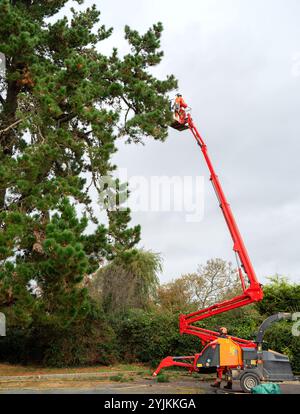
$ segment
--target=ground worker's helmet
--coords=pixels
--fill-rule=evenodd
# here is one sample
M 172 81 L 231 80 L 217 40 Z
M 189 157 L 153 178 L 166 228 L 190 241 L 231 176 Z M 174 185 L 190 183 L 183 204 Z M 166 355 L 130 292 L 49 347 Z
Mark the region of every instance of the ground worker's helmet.
M 182 97 L 182 94 L 178 93 L 175 95 L 178 97 Z
M 228 331 L 226 327 L 220 327 L 219 332 L 224 335 L 227 335 Z

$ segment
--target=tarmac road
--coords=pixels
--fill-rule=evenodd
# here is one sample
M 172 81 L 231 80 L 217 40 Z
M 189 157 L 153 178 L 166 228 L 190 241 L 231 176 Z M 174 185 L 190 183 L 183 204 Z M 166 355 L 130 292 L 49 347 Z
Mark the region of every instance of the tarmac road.
M 196 381 L 172 381 L 169 383 L 159 383 L 152 381 L 141 381 L 133 383 L 128 383 L 100 382 L 97 384 L 90 387 L 83 386 L 77 387 L 75 383 L 70 387 L 49 388 L 43 389 L 36 385 L 25 386 L 21 388 L 0 389 L 0 394 L 167 394 L 171 395 L 178 394 L 231 394 L 241 394 L 243 393 L 237 382 L 234 385 L 233 391 L 217 390 L 210 387 L 210 383 L 194 380 Z M 280 384 L 283 394 L 300 394 L 300 382 L 293 383 Z

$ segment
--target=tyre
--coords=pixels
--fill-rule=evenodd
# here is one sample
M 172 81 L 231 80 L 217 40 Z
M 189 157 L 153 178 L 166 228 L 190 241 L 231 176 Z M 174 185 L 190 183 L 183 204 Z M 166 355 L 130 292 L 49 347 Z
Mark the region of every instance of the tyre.
M 242 377 L 240 381 L 240 384 L 243 391 L 247 393 L 250 393 L 252 389 L 253 388 L 260 384 L 260 380 L 258 376 L 254 373 L 245 373 Z

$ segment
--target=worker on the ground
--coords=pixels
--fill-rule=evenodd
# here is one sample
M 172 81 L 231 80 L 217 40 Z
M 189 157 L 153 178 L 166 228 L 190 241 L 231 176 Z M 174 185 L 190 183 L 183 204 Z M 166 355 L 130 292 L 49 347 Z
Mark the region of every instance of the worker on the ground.
M 217 370 L 217 376 L 216 380 L 211 386 L 215 388 L 220 388 L 223 376 L 225 373 L 225 378 L 228 384 L 224 386 L 224 389 L 232 389 L 232 376 L 231 369 L 229 368 L 223 367 L 218 369 Z M 221 327 L 219 330 L 219 337 L 222 338 L 226 338 L 228 334 L 228 329 L 225 327 Z
M 179 92 L 176 96 L 174 104 L 174 107 L 175 117 L 177 121 L 182 123 L 184 122 L 186 118 L 186 114 L 185 110 L 188 106 L 185 102 L 181 94 Z

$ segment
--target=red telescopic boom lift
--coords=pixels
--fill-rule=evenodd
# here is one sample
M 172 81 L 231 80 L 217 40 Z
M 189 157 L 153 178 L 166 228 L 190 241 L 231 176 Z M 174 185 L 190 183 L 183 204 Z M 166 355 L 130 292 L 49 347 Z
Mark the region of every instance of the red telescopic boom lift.
M 185 117 L 178 117 L 171 126 L 180 131 L 189 129 L 193 135 L 203 154 L 206 163 L 210 173 L 210 178 L 233 241 L 233 247 L 238 263 L 238 271 L 241 282 L 243 293 L 229 300 L 224 301 L 187 315 L 181 315 L 179 321 L 180 334 L 189 334 L 194 335 L 200 338 L 202 345 L 206 345 L 211 342 L 219 338 L 220 334 L 194 325 L 195 323 L 216 315 L 257 302 L 263 299 L 263 293 L 261 284 L 258 281 L 241 235 L 228 202 L 226 198 L 217 175 L 210 159 L 206 145 L 194 123 L 190 113 Z M 188 368 L 192 371 L 198 371 L 196 364 L 199 355 L 184 357 L 167 357 L 161 363 L 153 375 L 157 375 L 162 368 L 173 366 L 182 366 Z M 249 341 L 241 338 L 229 337 L 238 345 L 253 348 L 257 346 L 255 342 Z M 187 360 L 194 360 L 194 363 L 183 362 Z

